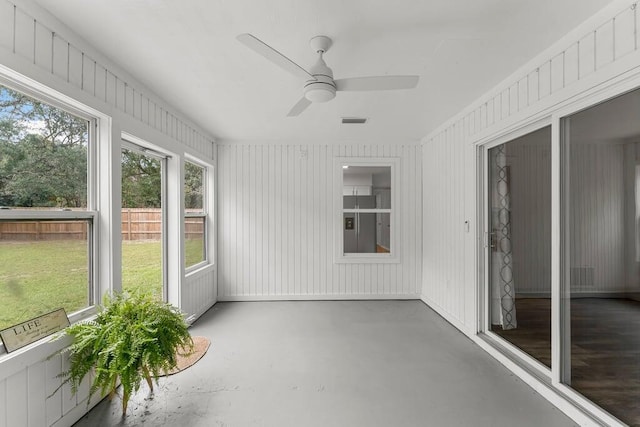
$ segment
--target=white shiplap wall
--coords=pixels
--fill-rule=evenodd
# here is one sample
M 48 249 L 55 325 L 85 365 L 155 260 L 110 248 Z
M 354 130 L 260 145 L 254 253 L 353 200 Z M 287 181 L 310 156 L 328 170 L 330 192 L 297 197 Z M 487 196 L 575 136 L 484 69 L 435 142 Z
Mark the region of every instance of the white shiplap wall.
M 421 203 L 420 178 L 422 172 L 420 144 L 390 144 L 267 144 L 231 143 L 218 145 L 219 252 L 218 256 L 219 300 L 282 299 L 383 298 L 414 298 L 419 295 L 421 272 Z M 400 182 L 394 190 L 399 191 L 401 205 L 393 212 L 400 216 L 400 264 L 334 264 L 334 206 L 333 181 L 335 157 L 396 157 L 400 159 Z
M 5 0 L 0 0 L 0 67 L 6 67 L 60 92 L 112 117 L 114 138 L 119 138 L 119 132 L 123 131 L 145 138 L 177 154 L 186 152 L 209 163 L 215 162 L 215 152 L 212 138 L 186 119 L 181 117 L 143 86 L 75 37 L 60 23 L 31 2 L 15 4 Z M 61 347 L 40 343 L 11 354 L 0 354 L 0 427 L 70 425 L 82 416 L 86 410 L 87 387 L 82 387 L 77 396 L 72 396 L 67 386 L 52 394 L 61 382 L 56 377 L 62 370 L 66 360 L 61 356 L 48 357 Z M 216 270 L 211 266 L 184 278 L 182 282 L 183 288 L 181 293 L 182 309 L 190 315 L 198 316 L 215 303 Z
M 486 141 L 550 114 L 584 94 L 640 67 L 640 53 L 638 49 L 640 38 L 640 19 L 636 2 L 613 1 L 608 7 L 584 23 L 537 57 L 532 60 L 499 85 L 423 139 L 423 198 L 425 205 L 423 220 L 424 236 L 422 298 L 457 327 L 473 336 L 477 329 L 476 280 L 481 267 L 478 263 L 479 227 L 475 222 L 477 209 L 476 143 Z M 426 203 L 431 200 L 438 200 L 438 209 L 427 209 Z M 464 221 L 471 221 L 469 234 L 464 231 Z
M 464 328 L 469 301 L 468 286 L 469 281 L 473 281 L 469 267 L 474 265 L 472 254 L 468 249 L 473 245 L 472 231 L 472 218 L 469 214 L 473 200 L 468 183 L 471 178 L 470 174 L 474 167 L 474 154 L 462 140 L 462 126 L 454 126 L 433 139 L 423 150 L 423 278 L 422 294 L 425 302 L 445 316 L 450 322 L 460 328 Z
M 593 282 L 577 283 L 572 284 L 572 292 L 625 292 L 625 216 L 623 167 L 624 155 L 624 145 L 592 144 L 587 145 L 575 144 L 571 149 L 571 226 L 571 267 L 585 269 L 593 269 Z
M 550 297 L 551 293 L 551 132 L 549 126 L 541 130 L 525 136 L 507 144 L 507 163 L 510 167 L 511 225 L 514 277 L 516 281 L 516 290 L 518 295 L 544 295 Z
M 204 268 L 187 275 L 186 279 L 183 283 L 182 296 L 182 311 L 188 314 L 190 318 L 198 317 L 211 307 L 216 301 L 216 290 L 217 276 L 215 268 Z
M 572 287 L 572 294 L 589 293 L 624 293 L 625 232 L 624 227 L 624 187 L 623 173 L 624 145 L 600 144 L 576 144 L 571 149 L 571 188 L 571 267 L 593 271 L 593 276 L 588 279 L 577 280 Z M 508 144 L 507 164 L 511 166 L 510 175 L 512 234 L 512 247 L 514 258 L 514 275 L 518 295 L 551 295 L 551 136 L 548 127 L 543 131 L 531 135 L 546 142 L 530 144 L 530 136 L 526 136 Z

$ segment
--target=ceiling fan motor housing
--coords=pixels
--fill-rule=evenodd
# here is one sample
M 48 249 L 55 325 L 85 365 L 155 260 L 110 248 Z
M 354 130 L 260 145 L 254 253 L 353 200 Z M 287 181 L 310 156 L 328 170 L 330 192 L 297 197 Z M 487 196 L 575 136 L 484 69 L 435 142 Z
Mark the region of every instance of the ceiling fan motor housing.
M 322 57 L 322 52 L 318 52 L 319 56 L 318 61 L 311 67 L 309 71 L 315 78 L 315 80 L 307 80 L 303 89 L 305 97 L 312 102 L 327 102 L 334 98 L 336 94 L 336 86 L 333 77 L 332 69 L 327 66 Z

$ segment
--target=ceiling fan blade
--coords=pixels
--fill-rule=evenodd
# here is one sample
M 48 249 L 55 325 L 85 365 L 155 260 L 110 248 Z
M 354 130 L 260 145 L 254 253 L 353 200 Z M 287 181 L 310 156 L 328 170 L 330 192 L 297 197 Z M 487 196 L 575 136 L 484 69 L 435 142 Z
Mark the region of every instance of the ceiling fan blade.
M 311 103 L 307 98 L 303 97 L 294 105 L 287 115 L 287 117 L 293 117 L 297 116 L 305 110 Z
M 382 90 L 388 90 L 409 89 L 417 87 L 419 76 L 372 76 L 370 77 L 348 78 L 334 80 L 338 91 L 359 91 Z
M 311 79 L 316 80 L 311 74 L 279 52 L 252 35 L 247 33 L 237 35 L 236 39 L 257 53 L 289 72 L 297 76 L 306 80 Z

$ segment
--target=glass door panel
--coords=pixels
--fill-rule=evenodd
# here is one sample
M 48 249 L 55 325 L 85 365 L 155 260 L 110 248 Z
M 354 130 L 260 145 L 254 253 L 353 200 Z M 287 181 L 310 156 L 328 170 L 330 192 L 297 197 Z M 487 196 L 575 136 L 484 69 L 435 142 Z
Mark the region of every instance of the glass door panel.
M 636 90 L 569 116 L 563 120 L 563 147 L 566 154 L 562 164 L 568 168 L 567 197 L 564 201 L 568 209 L 565 221 L 568 228 L 568 241 L 563 244 L 569 250 L 563 269 L 569 282 L 564 284 L 564 316 L 569 320 L 565 326 L 565 353 L 566 367 L 563 373 L 564 382 L 621 420 L 631 425 L 640 425 L 640 406 L 637 402 L 640 395 L 640 253 L 638 249 L 640 232 L 640 178 L 638 172 L 640 161 L 640 91 Z
M 165 299 L 164 274 L 164 225 L 163 199 L 164 159 L 144 152 L 134 146 L 122 149 L 122 290 L 149 292 L 159 299 Z
M 551 128 L 548 126 L 488 150 L 488 234 L 488 286 L 490 330 L 522 350 L 547 367 L 551 367 L 551 137 Z

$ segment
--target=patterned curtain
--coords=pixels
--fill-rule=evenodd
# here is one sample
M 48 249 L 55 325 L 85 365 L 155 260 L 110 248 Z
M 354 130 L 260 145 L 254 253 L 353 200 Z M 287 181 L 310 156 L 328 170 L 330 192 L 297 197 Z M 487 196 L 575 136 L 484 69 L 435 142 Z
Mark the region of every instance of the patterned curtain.
M 513 261 L 511 248 L 510 194 L 509 171 L 506 161 L 505 144 L 495 147 L 497 151 L 494 158 L 494 180 L 493 184 L 494 194 L 493 217 L 492 221 L 495 237 L 492 267 L 492 281 L 494 301 L 499 297 L 499 311 L 496 306 L 494 312 L 500 318 L 494 319 L 492 323 L 501 325 L 504 330 L 517 328 L 515 300 L 515 290 L 513 276 Z

